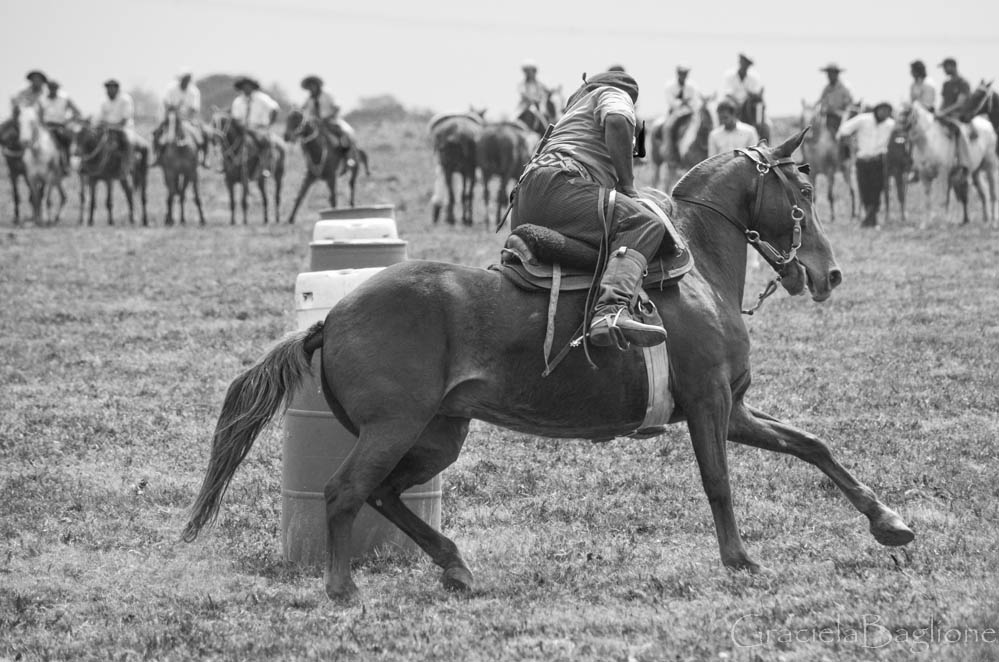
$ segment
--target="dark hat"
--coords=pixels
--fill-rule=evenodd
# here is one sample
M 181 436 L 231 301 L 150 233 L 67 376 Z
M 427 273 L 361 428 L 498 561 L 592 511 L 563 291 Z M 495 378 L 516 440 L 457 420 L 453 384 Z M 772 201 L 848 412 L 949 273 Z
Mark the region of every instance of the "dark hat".
M 881 101 L 873 105 L 872 112 L 876 112 L 878 109 L 883 107 L 887 109 L 890 115 L 893 111 L 892 104 L 886 101 Z
M 260 90 L 260 84 L 254 78 L 247 76 L 241 76 L 236 78 L 233 85 L 235 89 L 240 90 L 245 86 L 249 86 L 256 90 Z
M 819 70 L 825 72 L 841 72 L 846 70 L 841 68 L 835 63 L 829 63 L 824 67 Z
M 45 74 L 38 70 L 32 70 L 27 73 L 26 78 L 28 81 L 32 81 L 35 78 L 40 78 L 43 83 L 47 82 L 47 78 Z
M 321 87 L 323 86 L 323 80 L 319 76 L 313 75 L 309 75 L 302 79 L 301 86 L 304 90 L 313 85 Z
M 102 84 L 106 87 L 120 87 L 120 84 L 118 80 L 113 78 L 111 78 L 107 80 Z
M 688 65 L 682 64 L 678 64 L 676 67 L 676 72 L 679 73 L 688 73 L 692 70 L 691 69 Z
M 939 64 L 940 67 L 944 67 L 949 65 L 952 66 L 957 66 L 957 61 L 952 57 L 945 57 Z
M 925 63 L 919 59 L 915 59 L 910 64 L 910 68 L 917 71 L 921 71 L 925 72 L 926 68 Z
M 620 72 L 625 72 L 625 70 L 624 66 L 617 64 L 608 67 L 607 71 Z
M 48 79 L 46 82 L 49 88 L 58 88 L 61 86 L 59 82 L 57 80 L 53 79 Z
M 727 97 L 718 102 L 716 109 L 719 112 L 723 110 L 727 110 L 733 113 L 737 112 L 737 108 L 735 102 L 731 98 Z
M 754 61 L 744 53 L 739 53 L 738 58 L 742 61 L 751 66 L 754 64 Z
M 527 59 L 522 62 L 521 67 L 522 70 L 530 70 L 537 71 L 538 67 L 535 61 L 530 59 Z

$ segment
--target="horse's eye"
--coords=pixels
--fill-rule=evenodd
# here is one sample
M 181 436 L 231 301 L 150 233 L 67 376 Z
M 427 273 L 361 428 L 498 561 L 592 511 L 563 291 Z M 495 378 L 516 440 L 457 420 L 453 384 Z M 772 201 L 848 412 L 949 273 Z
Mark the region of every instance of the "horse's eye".
M 812 190 L 809 188 L 804 188 L 800 190 L 802 194 L 805 198 L 810 200 L 812 196 Z

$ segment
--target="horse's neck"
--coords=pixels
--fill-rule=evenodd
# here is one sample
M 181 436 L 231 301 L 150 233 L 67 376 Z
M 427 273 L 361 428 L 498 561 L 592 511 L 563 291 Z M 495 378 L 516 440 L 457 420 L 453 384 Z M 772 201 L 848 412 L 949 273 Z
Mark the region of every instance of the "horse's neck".
M 695 260 L 695 268 L 711 286 L 713 291 L 730 305 L 741 306 L 745 284 L 747 244 L 740 232 L 726 220 L 710 210 L 678 200 L 677 204 L 678 228 L 687 241 Z

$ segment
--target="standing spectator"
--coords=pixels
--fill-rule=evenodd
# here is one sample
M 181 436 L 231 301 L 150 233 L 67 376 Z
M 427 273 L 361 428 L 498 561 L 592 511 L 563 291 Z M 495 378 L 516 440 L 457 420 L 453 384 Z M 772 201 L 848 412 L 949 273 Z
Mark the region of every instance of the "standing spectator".
M 837 133 L 838 138 L 856 136 L 856 175 L 861 201 L 865 208 L 865 217 L 861 225 L 865 227 L 876 227 L 885 176 L 885 158 L 895 122 L 892 118 L 893 108 L 888 102 L 880 102 L 869 112 L 862 113 L 844 122 Z
M 708 139 L 708 157 L 725 152 L 755 146 L 759 141 L 758 133 L 754 127 L 737 119 L 737 110 L 731 100 L 723 99 L 717 106 L 719 125 L 710 132 Z

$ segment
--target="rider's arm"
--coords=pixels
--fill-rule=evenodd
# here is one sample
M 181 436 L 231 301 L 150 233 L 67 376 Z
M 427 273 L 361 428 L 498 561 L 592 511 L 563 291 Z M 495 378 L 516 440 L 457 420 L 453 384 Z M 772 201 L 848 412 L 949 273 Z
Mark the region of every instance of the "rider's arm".
M 634 125 L 627 116 L 616 113 L 606 115 L 604 122 L 604 140 L 617 175 L 617 190 L 631 197 L 637 197 L 637 192 L 634 186 L 633 155 Z
M 71 119 L 78 120 L 82 117 L 82 113 L 71 99 L 67 99 L 67 109 L 70 113 Z

